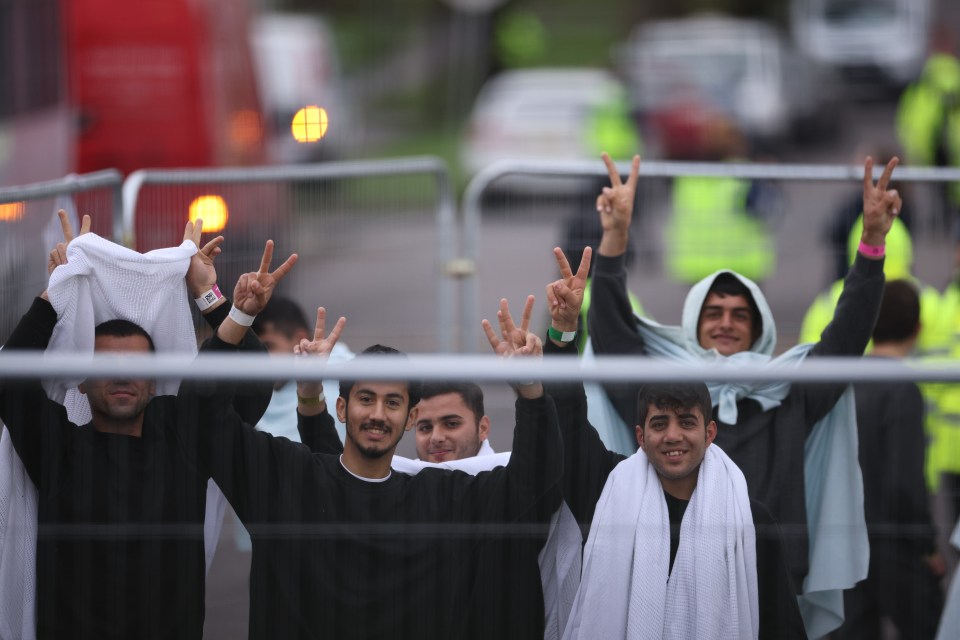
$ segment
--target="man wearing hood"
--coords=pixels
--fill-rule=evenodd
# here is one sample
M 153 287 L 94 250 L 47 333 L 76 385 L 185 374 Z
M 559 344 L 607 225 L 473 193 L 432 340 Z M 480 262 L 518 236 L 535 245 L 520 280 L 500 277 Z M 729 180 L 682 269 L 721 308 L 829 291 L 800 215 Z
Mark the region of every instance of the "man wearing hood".
M 593 302 L 588 316 L 592 346 L 597 355 L 655 355 L 692 365 L 719 362 L 759 364 L 769 362 L 776 344 L 776 331 L 770 308 L 756 283 L 732 271 L 720 271 L 692 286 L 684 305 L 681 326 L 669 328 L 634 316 L 627 297 L 626 272 L 623 262 L 635 196 L 640 160 L 636 155 L 629 178 L 624 184 L 613 162 L 604 153 L 612 184 L 598 196 L 597 207 L 604 230 L 594 271 Z M 798 590 L 819 591 L 819 585 L 804 582 L 816 554 L 808 554 L 808 507 L 805 483 L 811 469 L 805 446 L 816 425 L 837 418 L 833 410 L 847 390 L 846 384 L 709 384 L 718 428 L 715 441 L 743 471 L 751 498 L 764 503 L 780 523 L 786 538 L 788 562 Z M 890 160 L 876 185 L 872 180 L 873 162 L 867 157 L 863 181 L 864 222 L 858 254 L 846 278 L 833 319 L 817 344 L 785 354 L 799 360 L 807 353 L 817 356 L 860 356 L 865 349 L 878 314 L 884 284 L 883 265 L 885 238 L 902 204 L 898 192 L 886 188 L 898 159 Z M 830 447 L 852 447 L 854 475 L 838 476 L 826 468 L 816 467 L 816 473 L 831 490 L 827 501 L 863 492 L 856 461 L 856 432 L 854 423 L 851 442 L 849 425 L 830 433 Z M 614 407 L 627 425 L 632 423 L 638 384 L 609 386 L 606 390 Z M 858 549 L 854 574 L 866 568 L 866 540 L 861 508 L 859 527 L 863 530 L 862 549 Z M 851 490 L 835 491 L 837 482 L 848 482 Z M 827 567 L 843 561 L 832 555 Z M 842 583 L 863 578 L 847 575 Z M 832 593 L 833 603 L 841 594 Z

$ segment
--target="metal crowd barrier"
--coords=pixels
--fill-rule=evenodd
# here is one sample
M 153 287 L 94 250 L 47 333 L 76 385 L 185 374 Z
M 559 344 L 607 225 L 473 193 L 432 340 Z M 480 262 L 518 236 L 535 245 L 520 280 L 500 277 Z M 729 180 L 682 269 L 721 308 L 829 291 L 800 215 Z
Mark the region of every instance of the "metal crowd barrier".
M 47 275 L 46 268 L 48 254 L 54 243 L 62 239 L 61 228 L 55 212 L 59 209 L 67 210 L 78 221 L 83 214 L 91 214 L 93 232 L 118 241 L 122 238 L 122 176 L 117 170 L 105 170 L 88 174 L 67 176 L 61 179 L 19 186 L 0 187 L 0 344 L 5 341 L 21 315 L 28 307 L 31 299 L 45 288 Z
M 291 252 L 298 252 L 300 261 L 282 288 L 308 312 L 323 304 L 334 319 L 342 314 L 349 320 L 344 338 L 355 351 L 373 342 L 384 342 L 407 351 L 453 351 L 455 342 L 452 300 L 456 299 L 455 282 L 446 274 L 456 255 L 455 204 L 448 169 L 442 161 L 431 156 L 393 159 L 286 166 L 214 169 L 146 170 L 131 173 L 124 185 L 124 236 L 140 251 L 178 243 L 188 212 L 200 199 L 224 205 L 229 212 L 222 257 L 217 260 L 220 285 L 226 294 L 241 273 L 256 269 L 267 237 L 276 240 L 275 266 Z M 211 213 L 200 207 L 206 230 Z
M 473 177 L 462 196 L 462 253 L 456 266 L 462 285 L 460 316 L 463 322 L 461 352 L 484 351 L 483 339 L 472 328 L 482 312 L 495 307 L 497 298 L 505 296 L 517 305 L 528 292 L 543 298 L 543 285 L 559 276 L 551 254 L 552 246 L 575 250 L 571 245 L 571 233 L 584 233 L 599 242 L 600 229 L 594 202 L 602 186 L 609 184 L 606 168 L 599 158 L 595 161 L 536 162 L 502 161 L 490 165 Z M 775 186 L 782 195 L 776 228 L 776 273 L 762 285 L 777 319 L 778 332 L 787 347 L 796 342 L 800 320 L 813 299 L 836 278 L 828 272 L 834 258 L 821 232 L 839 203 L 860 191 L 864 166 L 643 161 L 639 173 L 638 202 L 631 230 L 631 253 L 636 254 L 627 283 L 638 296 L 646 314 L 666 324 L 679 324 L 681 305 L 690 284 L 671 279 L 664 265 L 671 248 L 661 238 L 670 214 L 669 180 L 683 176 L 726 177 L 764 181 Z M 930 191 L 938 185 L 960 180 L 960 169 L 896 167 L 892 180 L 904 191 L 904 210 L 911 215 L 915 275 L 940 290 L 948 283 L 953 267 L 952 234 L 942 226 L 934 228 Z M 511 264 L 526 255 L 532 256 L 518 278 L 508 278 L 490 265 L 496 256 Z M 629 161 L 617 165 L 622 176 L 629 175 Z M 884 166 L 875 161 L 874 178 L 879 178 Z M 510 244 L 513 231 L 523 240 Z M 511 250 L 512 256 L 495 254 L 500 250 Z

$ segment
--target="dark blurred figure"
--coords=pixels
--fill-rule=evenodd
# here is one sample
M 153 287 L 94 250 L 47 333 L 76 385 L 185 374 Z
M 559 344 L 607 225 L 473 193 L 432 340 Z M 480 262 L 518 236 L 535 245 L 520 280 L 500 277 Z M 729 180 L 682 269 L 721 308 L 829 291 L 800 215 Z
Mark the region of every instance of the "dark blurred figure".
M 945 572 L 944 561 L 935 550 L 935 535 L 924 477 L 925 440 L 923 399 L 917 384 L 907 381 L 888 381 L 880 383 L 858 383 L 854 385 L 860 446 L 858 456 L 863 476 L 866 520 L 870 547 L 869 573 L 866 579 L 844 593 L 845 622 L 832 636 L 838 639 L 875 639 L 881 637 L 881 619 L 888 618 L 898 630 L 901 638 L 934 638 L 943 605 L 943 595 L 938 582 Z M 920 328 L 920 300 L 915 284 L 906 280 L 890 280 L 885 286 L 879 316 L 873 332 L 873 348 L 867 359 L 904 358 L 913 354 Z
M 905 153 L 905 159 L 909 165 L 959 168 L 960 164 L 960 60 L 956 57 L 954 38 L 948 29 L 941 27 L 932 35 L 932 53 L 926 62 L 919 78 L 905 89 L 899 101 L 896 117 L 897 134 Z M 960 183 L 938 183 L 937 196 L 942 227 L 947 230 L 960 208 Z

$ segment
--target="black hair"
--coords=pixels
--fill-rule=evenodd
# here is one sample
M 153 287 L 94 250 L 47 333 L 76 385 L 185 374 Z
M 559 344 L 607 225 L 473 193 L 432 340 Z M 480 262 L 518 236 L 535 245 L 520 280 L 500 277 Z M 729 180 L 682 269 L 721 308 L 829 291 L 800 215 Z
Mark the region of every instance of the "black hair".
M 422 385 L 420 399 L 428 399 L 437 396 L 453 393 L 458 394 L 463 400 L 465 404 L 475 415 L 477 422 L 485 415 L 483 390 L 476 383 L 468 382 L 440 381 L 442 382 L 427 382 Z
M 698 408 L 703 416 L 705 427 L 712 419 L 712 403 L 709 391 L 705 383 L 693 383 L 653 384 L 642 385 L 637 395 L 637 424 L 644 428 L 650 404 L 659 409 L 675 411 L 683 409 L 689 409 Z
M 113 319 L 101 323 L 96 326 L 94 332 L 95 337 L 106 336 L 117 337 L 142 336 L 148 341 L 149 351 L 155 352 L 156 350 L 154 343 L 148 332 L 139 325 L 131 321 L 122 319 Z
M 762 334 L 763 326 L 763 320 L 758 306 L 749 288 L 738 278 L 730 272 L 724 272 L 717 275 L 706 294 L 715 293 L 724 296 L 741 296 L 745 298 L 749 305 L 752 321 L 751 342 L 755 342 Z
M 281 296 L 273 296 L 262 311 L 258 313 L 253 322 L 252 329 L 257 336 L 261 336 L 267 329 L 268 324 L 272 324 L 277 332 L 281 333 L 289 339 L 293 338 L 297 331 L 303 331 L 310 335 L 310 327 L 307 321 L 305 313 L 297 303 L 291 299 Z
M 374 355 L 377 356 L 399 356 L 406 359 L 407 355 L 394 348 L 378 344 L 375 344 L 365 349 L 357 355 L 357 358 Z M 408 410 L 412 408 L 419 402 L 421 396 L 422 382 L 415 380 L 406 380 L 409 400 Z M 356 379 L 341 379 L 339 385 L 339 397 L 343 398 L 345 402 L 349 401 L 350 392 L 357 381 Z
M 920 323 L 920 298 L 915 284 L 910 281 L 902 279 L 895 279 L 885 283 L 882 300 L 877 320 L 872 335 L 874 343 L 895 342 L 903 341 L 914 336 Z

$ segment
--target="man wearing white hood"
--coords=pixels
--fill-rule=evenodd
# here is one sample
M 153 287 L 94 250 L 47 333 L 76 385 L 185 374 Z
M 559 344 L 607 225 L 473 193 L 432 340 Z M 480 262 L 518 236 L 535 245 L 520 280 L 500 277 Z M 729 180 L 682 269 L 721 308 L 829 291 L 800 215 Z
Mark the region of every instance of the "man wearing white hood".
M 726 384 L 709 383 L 717 426 L 716 442 L 743 471 L 751 497 L 767 506 L 784 529 L 791 574 L 802 593 L 830 590 L 813 578 L 812 565 L 825 566 L 827 573 L 836 573 L 839 563 L 852 567 L 840 582 L 855 582 L 861 569 L 865 576 L 867 552 L 861 505 L 858 530 L 863 534 L 851 547 L 854 558 L 844 558 L 842 552 L 819 556 L 813 531 L 818 523 L 846 527 L 850 522 L 831 519 L 846 508 L 830 502 L 862 496 L 862 482 L 856 462 L 856 423 L 836 411 L 848 384 Z M 595 266 L 589 322 L 592 347 L 597 355 L 625 354 L 658 356 L 693 365 L 716 362 L 761 364 L 769 361 L 776 344 L 775 326 L 770 308 L 757 284 L 731 271 L 718 271 L 692 287 L 686 299 L 680 327 L 667 327 L 634 316 L 627 294 L 624 256 L 634 203 L 640 159 L 634 156 L 630 177 L 624 183 L 608 155 L 602 155 L 613 183 L 598 196 L 597 207 L 604 230 Z M 861 356 L 866 347 L 879 311 L 884 282 L 883 263 L 885 238 L 902 204 L 898 192 L 886 189 L 898 158 L 891 159 L 875 186 L 872 159 L 866 158 L 863 182 L 864 225 L 858 254 L 848 274 L 833 319 L 816 345 L 798 347 L 780 358 L 793 362 L 805 356 Z M 627 425 L 633 425 L 637 384 L 606 388 L 613 406 Z M 852 463 L 832 467 L 825 457 L 816 461 L 810 450 L 818 447 L 852 453 Z M 803 601 L 801 606 L 811 637 L 830 630 L 837 620 L 812 625 Z M 829 486 L 823 502 L 811 503 L 811 483 Z M 841 595 L 833 589 L 830 598 L 834 606 Z M 820 432 L 813 429 L 824 421 L 830 425 Z M 842 616 L 842 602 L 830 614 Z

